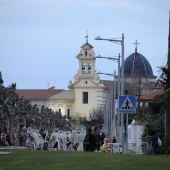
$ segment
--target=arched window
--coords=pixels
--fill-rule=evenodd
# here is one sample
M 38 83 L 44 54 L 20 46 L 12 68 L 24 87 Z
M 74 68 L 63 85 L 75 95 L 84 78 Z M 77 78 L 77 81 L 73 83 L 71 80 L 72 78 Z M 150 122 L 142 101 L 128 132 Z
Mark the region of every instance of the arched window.
M 88 71 L 91 72 L 91 63 L 89 63 L 88 66 Z
M 85 70 L 85 63 L 83 63 L 82 66 L 82 71 L 84 74 Z

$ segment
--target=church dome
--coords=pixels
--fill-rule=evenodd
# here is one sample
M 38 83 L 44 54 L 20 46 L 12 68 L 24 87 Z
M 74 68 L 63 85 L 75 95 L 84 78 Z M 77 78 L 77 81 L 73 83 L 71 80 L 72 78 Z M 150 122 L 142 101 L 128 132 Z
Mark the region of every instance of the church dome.
M 153 71 L 151 66 L 147 59 L 141 54 L 137 52 L 137 48 L 135 51 L 135 52 L 130 55 L 125 59 L 124 64 L 124 76 L 127 77 L 133 77 L 131 76 L 140 77 L 156 77 L 153 75 Z

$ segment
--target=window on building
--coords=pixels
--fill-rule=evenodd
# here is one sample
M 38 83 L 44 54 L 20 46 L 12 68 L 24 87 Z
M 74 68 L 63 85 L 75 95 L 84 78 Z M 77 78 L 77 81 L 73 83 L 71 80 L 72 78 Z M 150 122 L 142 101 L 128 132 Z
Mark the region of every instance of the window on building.
M 49 108 L 54 111 L 54 105 L 49 105 Z
M 88 66 L 88 71 L 91 72 L 91 63 L 89 63 Z
M 59 108 L 59 113 L 61 113 L 61 108 Z
M 54 107 L 48 107 L 53 111 L 54 111 Z
M 70 119 L 70 109 L 67 109 L 67 119 Z
M 84 81 L 85 84 L 88 84 L 88 81 Z
M 82 66 L 82 71 L 84 74 L 85 70 L 85 63 L 83 63 Z
M 83 104 L 88 104 L 88 92 L 83 92 Z

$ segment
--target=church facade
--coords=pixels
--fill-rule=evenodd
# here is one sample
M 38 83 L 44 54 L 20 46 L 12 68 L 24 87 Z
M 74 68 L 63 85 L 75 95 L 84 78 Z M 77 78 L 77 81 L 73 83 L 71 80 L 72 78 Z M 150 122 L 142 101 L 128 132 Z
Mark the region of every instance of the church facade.
M 96 57 L 92 47 L 87 41 L 85 44 L 81 46 L 81 50 L 79 54 L 75 57 L 77 58 L 79 63 L 79 67 L 78 72 L 75 74 L 74 79 L 74 83 L 70 82 L 69 87 L 68 85 L 69 90 L 65 90 L 58 94 L 49 97 L 48 100 L 50 107 L 53 107 L 55 111 L 56 110 L 60 111 L 66 115 L 66 117 L 84 117 L 89 118 L 89 114 L 92 110 L 93 109 L 97 109 L 98 106 L 99 108 L 99 104 L 98 100 L 102 100 L 103 92 L 105 87 L 104 85 L 100 83 L 100 78 L 95 69 L 95 63 Z

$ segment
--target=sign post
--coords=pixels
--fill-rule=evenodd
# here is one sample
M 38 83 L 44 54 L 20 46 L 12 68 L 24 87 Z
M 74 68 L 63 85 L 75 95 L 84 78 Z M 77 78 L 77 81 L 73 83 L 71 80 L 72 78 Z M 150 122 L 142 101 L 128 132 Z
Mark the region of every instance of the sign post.
M 127 114 L 126 119 L 126 153 L 128 153 L 128 114 L 135 114 L 136 112 L 136 96 L 119 96 L 119 113 L 125 113 Z M 122 147 L 123 149 L 123 146 Z

